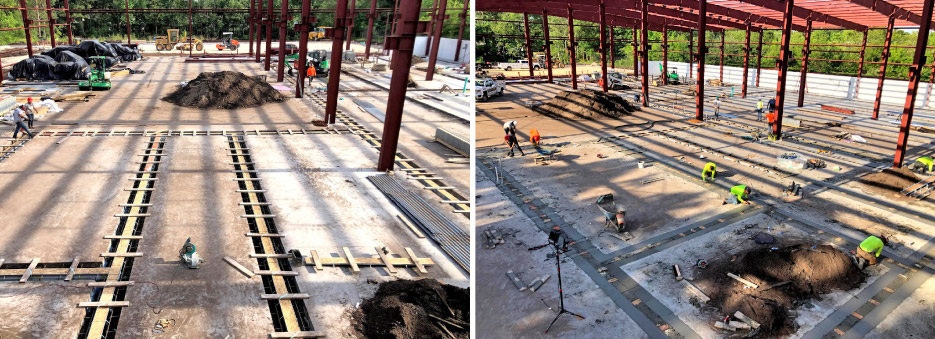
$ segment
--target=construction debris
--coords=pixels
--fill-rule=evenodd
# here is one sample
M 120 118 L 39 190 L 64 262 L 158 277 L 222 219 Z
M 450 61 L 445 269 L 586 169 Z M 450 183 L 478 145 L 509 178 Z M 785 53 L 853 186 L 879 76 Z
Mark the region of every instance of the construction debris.
M 373 297 L 361 302 L 358 309 L 351 314 L 355 334 L 356 338 L 447 338 L 466 339 L 470 337 L 470 290 L 441 283 L 433 279 L 422 279 L 420 280 L 398 280 L 381 283 Z
M 525 291 L 528 287 L 527 288 L 528 285 L 523 282 L 522 281 L 512 270 L 510 270 L 506 272 L 507 276 L 516 287 L 521 291 Z

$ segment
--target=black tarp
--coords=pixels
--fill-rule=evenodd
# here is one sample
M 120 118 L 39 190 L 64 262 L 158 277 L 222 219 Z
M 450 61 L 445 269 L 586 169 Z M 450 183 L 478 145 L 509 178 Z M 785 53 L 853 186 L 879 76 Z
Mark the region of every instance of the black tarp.
M 43 80 L 78 80 L 87 79 L 90 69 L 87 62 L 79 56 L 69 51 L 62 51 L 59 55 L 57 61 L 46 55 L 37 55 L 14 64 L 8 76 L 12 79 Z
M 42 54 L 55 58 L 62 52 L 66 51 L 71 52 L 85 59 L 86 62 L 90 62 L 88 57 L 95 56 L 103 56 L 107 57 L 106 66 L 110 67 L 120 61 L 131 61 L 140 60 L 141 56 L 136 48 L 132 48 L 116 43 L 111 43 L 101 42 L 94 40 L 88 40 L 76 45 L 62 45 L 42 52 Z
M 54 59 L 57 63 L 54 68 L 55 73 L 63 77 L 63 79 L 78 80 L 83 80 L 88 78 L 90 74 L 90 68 L 88 63 L 83 58 L 76 54 L 69 51 L 63 51 Z

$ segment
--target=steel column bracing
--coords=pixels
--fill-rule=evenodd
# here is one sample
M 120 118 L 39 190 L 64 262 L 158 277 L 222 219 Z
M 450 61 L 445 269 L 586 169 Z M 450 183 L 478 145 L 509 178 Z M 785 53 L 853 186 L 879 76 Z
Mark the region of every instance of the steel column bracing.
M 893 165 L 894 169 L 902 166 L 905 156 L 913 113 L 916 98 L 921 75 L 921 71 L 925 64 L 926 50 L 928 43 L 928 34 L 932 26 L 933 7 L 935 7 L 935 0 L 925 0 L 922 16 L 922 22 L 919 28 L 919 32 L 913 61 L 913 65 L 909 67 L 909 83 L 900 125 L 900 130 Z
M 69 44 L 73 44 L 73 37 L 72 24 L 71 11 L 70 7 L 69 0 L 64 0 L 65 14 L 65 18 L 67 25 L 68 42 Z
M 543 9 L 542 15 L 544 40 L 545 42 L 544 47 L 546 59 L 547 74 L 549 83 L 553 83 L 554 79 L 552 70 L 553 66 L 553 61 L 551 53 L 551 45 L 549 28 L 548 21 L 548 15 L 547 10 Z
M 698 15 L 699 19 L 698 24 L 698 49 L 695 55 L 692 59 L 697 58 L 698 64 L 698 79 L 696 83 L 696 112 L 695 119 L 700 120 L 704 120 L 704 83 L 704 60 L 707 50 L 705 45 L 706 25 L 707 7 L 707 0 L 699 0 Z
M 426 81 L 431 81 L 434 75 L 440 43 L 442 37 L 441 35 L 444 24 L 446 18 L 447 0 L 439 0 L 440 6 L 437 11 L 436 16 L 437 25 L 434 26 L 434 38 L 428 40 L 432 40 L 431 52 L 429 55 L 429 60 L 426 78 Z M 531 54 L 529 54 L 530 58 L 530 70 L 532 70 Z M 527 36 L 528 34 L 528 23 L 527 25 Z M 527 52 L 529 49 L 527 46 Z
M 524 31 L 524 47 L 526 54 L 528 62 L 529 76 L 532 77 L 534 76 L 534 63 L 533 59 L 532 48 L 531 35 L 529 26 L 528 13 L 523 13 Z M 438 27 L 442 27 L 439 24 Z M 442 0 L 440 1 L 446 1 Z
M 48 18 L 49 24 L 50 41 L 52 49 L 56 47 L 55 34 L 55 19 L 53 18 L 52 11 L 51 0 L 46 0 L 47 20 Z
M 873 120 L 877 120 L 881 103 L 884 80 L 885 78 L 887 65 L 890 54 L 889 50 L 891 45 L 892 35 L 894 27 L 895 17 L 890 16 L 888 21 L 885 38 L 884 46 L 880 68 L 877 88 L 872 117 Z M 925 50 L 924 45 L 922 50 Z
M 348 22 L 346 32 L 346 45 L 345 50 L 350 50 L 351 43 L 354 24 L 353 26 L 356 16 L 356 0 L 350 0 L 349 5 L 349 9 Z
M 649 65 L 648 67 L 649 52 L 650 44 L 649 46 L 648 27 L 648 0 L 642 0 L 642 7 L 641 32 L 641 49 L 642 87 L 642 100 L 641 100 L 643 107 L 648 107 L 649 95 Z
M 725 34 L 724 32 L 721 32 L 720 52 L 719 65 L 719 81 L 723 82 L 724 59 Z
M 632 35 L 632 42 L 631 44 L 633 48 L 633 63 L 634 75 L 639 78 L 640 75 L 639 66 L 639 56 L 638 45 L 637 43 L 638 39 L 637 26 L 631 27 Z
M 599 8 L 599 50 L 601 65 L 601 86 L 603 92 L 607 92 L 609 85 L 607 70 L 607 51 L 606 22 L 606 8 L 602 0 L 598 6 Z
M 255 23 L 256 19 L 255 14 L 255 0 L 250 0 L 250 6 L 248 18 L 249 30 L 249 52 L 251 56 L 253 54 L 254 30 Z
M 376 0 L 371 0 L 370 8 L 369 12 L 367 16 L 368 20 L 368 25 L 366 38 L 365 57 L 367 59 L 369 59 L 371 47 L 373 32 L 374 21 L 376 17 L 376 11 L 375 13 L 376 5 Z
M 861 47 L 859 54 L 859 59 L 857 76 L 857 80 L 855 85 L 855 89 L 854 98 L 858 97 L 859 93 L 859 89 L 863 70 L 864 60 L 865 53 L 869 29 L 863 32 L 863 37 Z M 935 72 L 932 73 L 935 75 Z
M 663 61 L 662 80 L 665 85 L 669 85 L 668 78 L 668 69 L 667 65 L 668 55 L 668 28 L 667 24 L 664 24 L 662 33 L 663 37 L 663 42 L 662 46 L 663 50 Z
M 573 89 L 577 89 L 576 57 L 576 49 L 577 45 L 574 38 L 573 14 L 573 10 L 571 4 L 568 4 L 568 36 L 569 34 L 568 50 L 570 58 L 571 75 L 572 81 L 572 85 Z
M 763 37 L 764 31 L 760 31 L 758 34 L 758 39 L 756 65 L 756 74 L 755 87 L 760 87 L 761 70 L 762 50 L 763 42 Z
M 751 24 L 747 23 L 747 27 L 745 31 L 744 53 L 743 66 L 743 71 L 741 97 L 745 99 L 747 95 L 748 81 L 748 76 L 750 44 L 750 25 Z
M 457 62 L 460 58 L 460 54 L 466 22 L 468 16 L 469 6 L 470 0 L 464 0 L 464 6 L 461 13 L 459 13 L 460 22 L 459 27 L 458 39 L 456 45 L 454 60 Z
M 346 16 L 348 4 L 348 0 L 337 0 L 334 23 L 332 30 L 332 49 L 327 89 L 325 116 L 325 121 L 329 124 L 335 123 L 341 70 L 341 65 L 343 57 L 342 49 L 344 34 L 347 22 Z M 401 69 L 394 69 L 394 80 L 397 72 L 402 71 Z M 397 59 L 394 54 L 394 62 L 401 62 Z M 390 96 L 391 102 L 397 98 Z M 406 72 L 408 81 L 408 65 Z M 407 64 L 412 64 L 410 60 Z
M 779 63 L 778 67 L 779 71 L 777 85 L 776 104 L 775 109 L 776 119 L 773 128 L 773 133 L 778 139 L 781 134 L 782 120 L 787 79 L 787 75 L 788 65 L 791 59 L 791 52 L 789 46 L 792 32 L 791 31 L 793 16 L 794 0 L 787 0 L 784 14 L 783 27 L 781 39 Z
M 22 19 L 25 35 L 28 56 L 31 57 L 33 56 L 32 46 L 32 42 L 30 26 L 31 21 L 28 17 L 28 13 L 27 9 L 26 0 L 20 0 L 21 13 Z
M 804 45 L 802 51 L 803 55 L 801 63 L 800 76 L 798 99 L 797 106 L 799 107 L 803 107 L 805 94 L 807 87 L 806 77 L 808 70 L 808 62 L 810 51 L 810 40 L 812 29 L 812 20 L 807 20 Z
M 429 25 L 430 29 L 429 32 L 434 32 L 438 10 L 437 11 L 438 5 L 438 0 L 434 0 L 432 9 L 431 10 Z M 425 50 L 424 54 L 428 55 L 430 51 L 430 47 L 433 42 L 430 37 L 430 35 L 427 35 Z
M 272 53 L 271 55 L 272 45 L 272 29 L 273 7 L 273 0 L 268 0 L 267 5 L 267 14 L 265 19 L 266 33 L 266 46 L 264 66 L 264 70 L 269 71 L 271 68 L 271 61 Z
M 304 80 L 307 74 L 307 61 L 308 39 L 308 34 L 311 24 L 315 22 L 315 18 L 310 16 L 311 7 L 310 0 L 302 0 L 300 21 L 296 28 L 299 33 L 299 58 L 297 62 L 296 68 L 298 72 L 296 84 L 296 98 L 302 98 L 304 94 Z M 370 7 L 373 8 L 373 3 Z
M 400 0 L 400 5 L 396 29 L 391 39 L 390 47 L 394 50 L 395 68 L 390 82 L 390 86 L 377 169 L 382 172 L 393 169 L 395 160 L 400 129 L 414 47 L 415 37 L 423 27 L 419 21 L 421 0 Z
M 288 5 L 289 1 L 281 1 L 281 6 L 280 19 L 278 23 L 279 29 L 279 47 L 277 68 L 277 82 L 282 82 L 284 79 L 284 75 L 286 51 L 286 42 L 287 38 L 286 31 L 286 25 L 291 19 L 287 9 L 289 9 Z

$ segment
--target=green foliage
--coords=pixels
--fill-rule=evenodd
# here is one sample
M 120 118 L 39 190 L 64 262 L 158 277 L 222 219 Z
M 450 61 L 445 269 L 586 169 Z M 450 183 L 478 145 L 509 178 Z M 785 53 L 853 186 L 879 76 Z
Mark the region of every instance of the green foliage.
M 476 49 L 477 62 L 490 62 L 511 61 L 525 58 L 523 14 L 512 13 L 477 12 L 476 33 L 478 39 Z M 864 33 L 848 30 L 813 30 L 811 38 L 811 52 L 808 66 L 809 72 L 846 75 L 857 75 L 860 46 Z M 895 46 L 915 46 L 919 32 L 895 29 L 892 37 L 889 62 L 886 72 L 888 78 L 907 79 L 909 65 L 913 60 L 914 48 L 899 48 Z M 576 57 L 579 63 L 599 62 L 599 30 L 594 23 L 576 20 L 574 32 L 578 45 Z M 880 65 L 873 62 L 881 62 L 885 33 L 885 29 L 873 29 L 869 33 L 862 76 L 875 77 L 879 76 Z M 613 27 L 614 43 L 615 67 L 633 68 L 632 27 Z M 552 43 L 552 55 L 566 63 L 569 59 L 567 50 L 568 24 L 566 18 L 549 16 L 549 30 Z M 724 61 L 725 66 L 742 67 L 745 33 L 742 29 L 725 31 L 725 54 Z M 775 68 L 780 48 L 781 31 L 770 30 L 763 33 L 762 59 L 761 64 L 763 69 Z M 689 32 L 670 31 L 668 60 L 678 62 L 689 62 Z M 721 32 L 707 32 L 706 41 L 709 51 L 705 58 L 706 65 L 720 65 L 720 46 Z M 794 32 L 790 38 L 793 58 L 789 66 L 790 71 L 801 70 L 802 46 L 806 38 L 802 32 Z M 649 31 L 650 60 L 662 60 L 662 33 Z M 531 37 L 543 37 L 542 16 L 530 14 L 529 19 Z M 755 67 L 759 33 L 751 31 L 751 46 L 750 67 Z M 544 52 L 544 40 L 532 40 L 533 52 Z M 928 80 L 931 73 L 931 64 L 923 69 L 922 80 Z M 491 22 L 482 19 L 502 20 L 516 22 Z M 697 32 L 694 32 L 695 46 L 697 51 Z M 826 46 L 831 45 L 854 45 L 854 47 Z M 854 62 L 830 61 L 823 60 L 846 60 Z

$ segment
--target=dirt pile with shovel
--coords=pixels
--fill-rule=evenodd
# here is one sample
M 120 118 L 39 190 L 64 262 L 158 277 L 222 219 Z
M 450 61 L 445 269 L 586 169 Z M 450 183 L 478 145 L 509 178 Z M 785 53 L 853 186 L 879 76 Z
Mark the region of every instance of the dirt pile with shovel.
M 442 284 L 433 279 L 423 279 L 419 280 L 398 280 L 382 283 L 373 297 L 362 302 L 357 310 L 352 315 L 355 330 L 359 338 L 453 338 L 466 339 L 470 337 L 470 294 L 468 289 Z
M 831 246 L 821 245 L 800 244 L 781 248 L 765 248 L 757 249 L 735 256 L 732 262 L 725 261 L 713 263 L 706 269 L 696 271 L 695 283 L 711 298 L 707 305 L 717 307 L 719 319 L 739 311 L 760 324 L 756 337 L 773 337 L 792 334 L 797 330 L 794 313 L 789 312 L 815 299 L 820 299 L 821 295 L 840 290 L 851 290 L 861 285 L 867 278 L 857 267 L 849 255 Z M 726 274 L 731 273 L 759 286 L 753 289 Z
M 637 110 L 638 108 L 625 99 L 617 95 L 591 90 L 584 89 L 577 91 L 563 91 L 557 95 L 552 99 L 534 107 L 534 110 L 547 116 L 578 120 L 613 119 L 628 115 Z
M 197 77 L 167 96 L 163 100 L 182 106 L 202 108 L 231 109 L 259 106 L 269 102 L 282 102 L 285 98 L 282 94 L 265 81 L 239 72 L 228 71 L 220 72 L 203 72 Z

